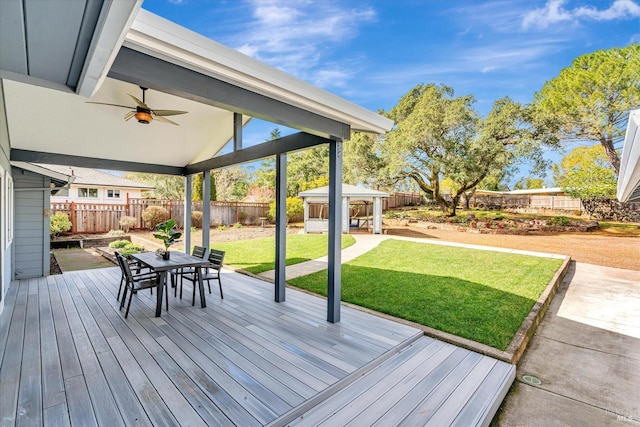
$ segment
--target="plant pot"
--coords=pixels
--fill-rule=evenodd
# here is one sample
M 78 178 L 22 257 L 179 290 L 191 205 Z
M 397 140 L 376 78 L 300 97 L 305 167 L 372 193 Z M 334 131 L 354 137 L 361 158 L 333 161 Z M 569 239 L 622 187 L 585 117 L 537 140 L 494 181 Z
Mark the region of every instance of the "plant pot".
M 168 250 L 163 253 L 162 258 L 164 260 L 169 260 L 170 258 L 170 253 Z

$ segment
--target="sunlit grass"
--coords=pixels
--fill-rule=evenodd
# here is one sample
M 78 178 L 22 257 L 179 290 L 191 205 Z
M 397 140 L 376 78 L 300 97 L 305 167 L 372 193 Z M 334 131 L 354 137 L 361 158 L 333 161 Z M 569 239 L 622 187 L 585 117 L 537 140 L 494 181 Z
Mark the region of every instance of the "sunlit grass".
M 212 244 L 212 248 L 225 251 L 225 258 L 224 263 L 239 268 L 243 269 L 255 274 L 274 269 L 275 265 L 275 237 L 263 238 L 233 242 L 216 243 Z M 286 250 L 286 265 L 291 265 L 318 258 L 328 254 L 328 235 L 307 234 L 305 235 L 287 235 Z M 342 249 L 355 244 L 355 239 L 349 235 L 342 235 Z
M 504 350 L 561 264 L 562 260 L 471 249 L 425 244 L 388 239 L 368 253 L 342 266 L 342 300 L 447 332 Z M 326 271 L 289 280 L 292 285 L 326 296 Z

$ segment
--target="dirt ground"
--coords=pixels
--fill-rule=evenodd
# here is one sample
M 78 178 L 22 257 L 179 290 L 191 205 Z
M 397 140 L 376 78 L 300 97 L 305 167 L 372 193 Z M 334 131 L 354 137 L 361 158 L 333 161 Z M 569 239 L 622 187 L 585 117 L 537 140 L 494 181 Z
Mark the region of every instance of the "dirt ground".
M 501 235 L 479 234 L 447 230 L 427 229 L 408 226 L 406 227 L 392 227 L 387 230 L 389 234 L 441 240 L 464 243 L 569 255 L 576 261 L 631 270 L 640 270 L 640 236 L 635 235 L 623 236 L 618 236 L 605 231 L 588 233 L 558 233 L 543 235 Z M 262 227 L 245 226 L 237 229 L 231 228 L 224 230 L 211 230 L 211 242 L 222 242 L 242 240 L 273 236 L 276 232 L 273 225 Z M 160 247 L 158 241 L 153 238 L 150 232 L 137 232 L 132 234 L 132 239 L 141 239 L 140 243 L 150 248 Z M 201 240 L 201 231 L 197 230 L 192 236 L 192 244 L 198 244 Z M 293 227 L 288 227 L 287 234 L 297 234 L 301 228 Z
M 604 232 L 586 233 L 558 233 L 543 235 L 505 235 L 479 234 L 448 230 L 426 229 L 408 226 L 389 228 L 389 234 L 424 238 L 480 245 L 544 252 L 571 256 L 572 260 L 580 262 L 632 270 L 640 270 L 640 236 L 615 236 Z

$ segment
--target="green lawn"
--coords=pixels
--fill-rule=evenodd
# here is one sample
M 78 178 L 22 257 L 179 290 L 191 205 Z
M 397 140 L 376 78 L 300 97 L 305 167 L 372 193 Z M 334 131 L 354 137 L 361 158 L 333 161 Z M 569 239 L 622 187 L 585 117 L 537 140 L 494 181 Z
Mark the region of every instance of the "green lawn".
M 342 271 L 342 300 L 354 304 L 415 322 L 504 350 L 510 342 L 526 316 L 561 264 L 562 260 L 426 244 L 394 240 L 387 240 L 368 253 L 344 265 Z M 293 285 L 326 296 L 326 272 L 319 272 L 288 281 Z
M 212 248 L 226 251 L 224 263 L 256 274 L 275 268 L 275 239 L 271 237 L 249 240 L 213 244 Z M 328 254 L 328 236 L 313 234 L 287 236 L 287 244 L 286 265 L 292 265 L 324 256 Z M 355 244 L 355 239 L 349 235 L 342 235 L 342 249 Z

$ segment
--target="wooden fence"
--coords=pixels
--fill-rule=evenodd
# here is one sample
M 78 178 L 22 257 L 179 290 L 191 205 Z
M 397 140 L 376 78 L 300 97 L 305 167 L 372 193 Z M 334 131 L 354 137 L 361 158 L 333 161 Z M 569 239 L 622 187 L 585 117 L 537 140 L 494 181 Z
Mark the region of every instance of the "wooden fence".
M 473 195 L 470 201 L 470 206 L 474 207 L 494 209 L 546 209 L 555 210 L 576 211 L 583 212 L 584 208 L 580 200 L 566 196 L 524 196 L 502 195 Z
M 182 229 L 184 222 L 184 202 L 180 200 L 134 199 L 129 199 L 127 204 L 66 203 L 51 203 L 51 213 L 64 212 L 69 216 L 72 224 L 71 233 L 103 233 L 121 228 L 119 222 L 122 217 L 127 216 L 135 218 L 136 222 L 133 229 L 141 229 L 145 227 L 142 218 L 142 213 L 148 206 L 159 206 L 167 210 L 171 218 L 175 220 L 178 227 Z M 227 225 L 241 221 L 246 224 L 256 223 L 259 218 L 266 217 L 269 207 L 268 203 L 256 203 L 211 201 L 211 226 Z M 192 206 L 192 211 L 202 211 L 203 201 L 193 201 Z

